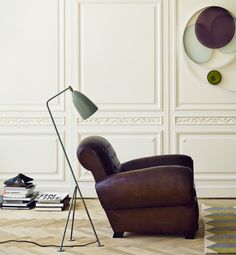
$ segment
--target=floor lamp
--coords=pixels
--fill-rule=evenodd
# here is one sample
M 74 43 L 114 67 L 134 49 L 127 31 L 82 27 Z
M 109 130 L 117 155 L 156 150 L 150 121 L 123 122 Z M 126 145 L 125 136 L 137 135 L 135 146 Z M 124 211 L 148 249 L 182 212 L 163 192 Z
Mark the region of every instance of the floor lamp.
M 88 210 L 84 199 L 79 186 L 75 175 L 70 162 L 64 146 L 57 128 L 55 121 L 53 117 L 49 106 L 49 102 L 55 98 L 69 90 L 72 92 L 72 96 L 74 105 L 77 110 L 82 118 L 82 119 L 86 119 L 88 118 L 96 112 L 98 108 L 97 107 L 90 99 L 78 91 L 73 90 L 71 86 L 68 87 L 51 98 L 47 100 L 47 101 L 46 105 L 56 132 L 63 151 L 70 170 L 75 183 L 75 187 L 72 200 L 67 219 L 63 235 L 61 245 L 59 251 L 62 252 L 63 250 L 63 244 L 69 219 L 71 210 L 73 206 L 73 216 L 72 221 L 71 236 L 70 240 L 72 240 L 72 236 L 74 220 L 75 206 L 77 191 L 78 191 L 89 220 L 95 236 L 98 246 L 102 246 L 100 242 L 93 223 Z

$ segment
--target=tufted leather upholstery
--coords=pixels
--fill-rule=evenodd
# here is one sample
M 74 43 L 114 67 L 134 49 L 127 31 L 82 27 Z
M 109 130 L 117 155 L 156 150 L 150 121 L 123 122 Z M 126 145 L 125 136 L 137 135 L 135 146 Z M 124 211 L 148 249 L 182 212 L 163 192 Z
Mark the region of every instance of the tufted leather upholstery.
M 107 140 L 102 137 L 97 136 L 93 136 L 84 139 L 81 143 L 77 150 L 77 156 L 79 160 L 83 167 L 92 172 L 94 177 L 96 181 L 102 180 L 105 177 L 112 174 L 120 172 L 121 165 L 117 157 L 116 153 L 111 145 Z
M 101 203 L 106 213 L 116 236 L 126 232 L 145 232 L 168 233 L 176 233 L 183 234 L 187 237 L 192 237 L 198 229 L 198 205 L 194 186 L 193 173 L 193 161 L 190 156 L 182 155 L 171 155 L 155 156 L 137 159 L 126 162 L 121 165 L 114 150 L 110 143 L 104 138 L 97 136 L 91 136 L 83 140 L 80 144 L 77 150 L 77 156 L 81 164 L 87 169 L 92 172 L 96 182 L 96 190 Z

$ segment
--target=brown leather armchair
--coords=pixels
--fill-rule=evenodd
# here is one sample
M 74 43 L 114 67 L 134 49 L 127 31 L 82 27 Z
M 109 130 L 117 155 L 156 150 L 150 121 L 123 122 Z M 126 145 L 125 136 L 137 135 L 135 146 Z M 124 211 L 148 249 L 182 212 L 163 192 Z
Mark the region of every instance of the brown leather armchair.
M 113 237 L 123 237 L 124 232 L 130 232 L 178 234 L 182 234 L 187 238 L 193 238 L 198 228 L 198 206 L 193 178 L 193 161 L 189 156 L 183 155 L 174 155 L 154 156 L 132 160 L 122 164 L 119 161 L 113 148 L 107 140 L 98 136 L 91 136 L 83 140 L 80 144 L 77 150 L 77 157 L 83 167 L 92 172 L 96 183 L 96 189 L 100 202 L 106 213 L 114 233 Z

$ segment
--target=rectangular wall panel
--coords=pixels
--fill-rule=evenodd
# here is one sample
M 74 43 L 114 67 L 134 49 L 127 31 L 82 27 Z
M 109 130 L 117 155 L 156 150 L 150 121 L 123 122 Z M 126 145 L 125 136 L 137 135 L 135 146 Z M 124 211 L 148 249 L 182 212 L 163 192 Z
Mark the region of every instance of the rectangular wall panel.
M 63 14 L 63 0 L 10 0 L 6 1 L 4 0 L 0 2 L 0 29 L 1 33 L 0 48 L 0 67 L 1 71 L 0 82 L 1 91 L 0 96 L 0 110 L 25 110 L 29 111 L 36 110 L 45 110 L 45 100 L 64 87 L 64 59 L 63 40 L 64 35 Z M 59 100 L 56 98 L 52 104 L 57 105 Z
M 18 133 L 14 133 L 1 133 L 0 136 L 1 174 L 1 179 L 12 177 L 17 173 L 23 173 L 33 177 L 39 180 L 63 180 L 64 162 L 64 158 L 59 143 L 57 136 L 53 133 L 28 133 L 24 132 Z M 64 140 L 64 136 L 62 132 L 61 134 L 62 140 Z
M 230 173 L 234 173 L 236 177 L 236 163 L 235 158 L 236 138 L 236 134 L 212 134 L 208 133 L 204 134 L 194 134 L 179 134 L 177 142 L 178 144 L 178 153 L 182 153 L 190 155 L 193 157 L 195 164 L 195 170 L 196 176 L 200 173 L 206 173 L 211 174 L 213 179 L 215 173 L 223 173 L 226 175 Z
M 194 173 L 198 197 L 235 197 L 236 191 L 235 187 L 236 177 L 235 149 L 236 143 L 236 136 L 235 132 L 207 132 L 199 131 L 197 132 L 179 131 L 176 136 L 176 151 L 177 153 L 190 155 L 194 161 Z
M 81 78 L 81 90 L 86 94 L 90 95 L 93 100 L 103 109 L 110 110 L 114 109 L 119 110 L 152 108 L 157 110 L 161 105 L 161 62 L 162 58 L 161 53 L 161 31 L 160 27 L 161 14 L 160 10 L 161 1 L 154 4 L 126 3 L 102 3 L 90 4 L 82 3 L 80 6 L 80 26 Z

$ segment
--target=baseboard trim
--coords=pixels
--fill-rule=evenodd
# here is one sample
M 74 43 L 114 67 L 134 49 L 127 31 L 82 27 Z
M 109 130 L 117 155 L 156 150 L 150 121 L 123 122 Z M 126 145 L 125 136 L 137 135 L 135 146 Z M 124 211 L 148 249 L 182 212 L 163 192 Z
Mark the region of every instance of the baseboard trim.
M 199 186 L 196 188 L 197 192 L 197 197 L 200 198 L 236 198 L 236 186 Z

